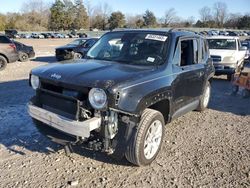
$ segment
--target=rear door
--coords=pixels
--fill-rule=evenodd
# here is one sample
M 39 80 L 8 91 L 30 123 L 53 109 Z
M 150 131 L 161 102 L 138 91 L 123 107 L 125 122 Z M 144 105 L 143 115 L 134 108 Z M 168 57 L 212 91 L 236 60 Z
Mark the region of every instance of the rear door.
M 205 63 L 207 62 L 202 62 L 200 43 L 199 38 L 181 38 L 178 43 L 175 52 L 173 63 L 173 71 L 175 76 L 175 80 L 172 85 L 173 91 L 173 97 L 174 107 L 175 111 L 193 102 L 198 100 L 200 96 L 203 92 L 203 86 L 205 78 Z

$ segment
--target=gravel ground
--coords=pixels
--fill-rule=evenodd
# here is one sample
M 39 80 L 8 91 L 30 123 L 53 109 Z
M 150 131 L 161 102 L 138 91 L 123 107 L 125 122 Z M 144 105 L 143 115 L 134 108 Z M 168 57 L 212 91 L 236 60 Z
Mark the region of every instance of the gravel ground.
M 163 147 L 157 159 L 151 165 L 144 167 L 133 167 L 125 159 L 118 162 L 101 153 L 88 151 L 80 147 L 75 147 L 75 153 L 66 156 L 62 147 L 49 141 L 35 129 L 26 111 L 26 104 L 34 92 L 28 85 L 28 76 L 31 69 L 37 66 L 53 62 L 54 47 L 68 43 L 69 40 L 37 40 L 22 40 L 26 43 L 34 45 L 38 57 L 31 61 L 23 63 L 16 62 L 8 65 L 6 70 L 0 72 L 0 177 L 1 181 L 0 187 L 117 187 L 240 187 L 250 187 L 250 98 L 244 99 L 239 95 L 231 96 L 231 84 L 222 77 L 215 78 L 212 83 L 212 97 L 208 109 L 204 112 L 191 112 L 167 125 Z

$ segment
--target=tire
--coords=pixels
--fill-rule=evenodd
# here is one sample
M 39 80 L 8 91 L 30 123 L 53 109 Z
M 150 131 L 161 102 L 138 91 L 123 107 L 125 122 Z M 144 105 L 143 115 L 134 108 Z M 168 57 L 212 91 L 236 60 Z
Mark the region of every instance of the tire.
M 209 81 L 207 81 L 203 94 L 200 99 L 199 101 L 199 105 L 197 109 L 197 111 L 204 111 L 207 107 L 208 106 L 211 94 L 211 85 Z
M 29 59 L 29 57 L 27 53 L 21 52 L 17 55 L 19 55 L 19 61 L 24 62 L 28 61 Z
M 6 68 L 7 64 L 7 59 L 4 57 L 0 55 L 0 71 L 4 70 Z
M 152 163 L 157 156 L 160 150 L 163 141 L 164 135 L 164 127 L 165 123 L 162 114 L 158 111 L 150 109 L 146 108 L 148 109 L 145 109 L 141 117 L 140 123 L 139 124 L 137 128 L 133 130 L 132 137 L 126 151 L 125 156 L 127 160 L 135 165 L 140 166 L 144 166 L 149 164 Z M 154 130 L 154 132 L 150 132 L 150 130 Z M 150 152 L 148 149 L 146 148 L 150 148 Z M 150 143 L 147 142 L 150 140 Z M 149 136 L 153 136 L 152 138 Z
M 80 53 L 74 53 L 73 59 L 81 59 L 82 58 L 82 54 Z

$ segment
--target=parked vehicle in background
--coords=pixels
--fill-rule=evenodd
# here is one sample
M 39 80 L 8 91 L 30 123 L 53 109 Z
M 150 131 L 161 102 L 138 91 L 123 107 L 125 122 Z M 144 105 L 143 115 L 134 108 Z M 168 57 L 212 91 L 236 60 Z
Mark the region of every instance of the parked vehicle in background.
M 13 29 L 8 29 L 6 30 L 5 31 L 5 36 L 7 36 L 9 38 L 15 38 L 15 35 L 16 37 L 18 33 L 17 30 Z
M 70 34 L 72 33 L 68 34 L 69 38 L 78 38 L 79 36 L 75 34 Z
M 86 33 L 78 33 L 77 36 L 78 34 L 79 38 L 87 38 L 88 37 Z
M 9 63 L 14 62 L 18 60 L 18 53 L 17 53 L 15 44 L 7 37 L 3 35 L 0 35 L 0 70 L 4 70 L 7 65 L 7 63 Z
M 215 36 L 219 35 L 219 31 L 215 30 L 211 30 L 207 31 L 208 35 L 211 36 Z
M 77 39 L 64 46 L 58 47 L 55 51 L 56 57 L 58 61 L 70 59 L 81 59 L 94 44 L 95 44 L 98 39 L 99 38 L 79 38 L 81 39 Z
M 37 33 L 32 33 L 31 36 L 31 38 L 40 39 L 44 39 L 45 38 L 44 35 Z
M 29 58 L 31 58 L 35 57 L 35 53 L 33 47 L 31 46 L 26 45 L 22 43 L 15 41 L 12 42 L 15 44 L 17 52 L 18 52 L 19 61 L 24 62 L 29 60 Z
M 228 36 L 239 36 L 239 34 L 237 32 L 233 31 L 228 31 Z
M 250 60 L 250 40 L 244 40 L 246 41 L 241 41 L 241 45 L 246 47 L 247 48 L 245 58 L 245 60 L 249 62 Z
M 24 38 L 28 39 L 32 37 L 31 36 L 30 34 L 20 34 L 20 38 Z
M 44 38 L 51 38 L 51 34 L 49 33 L 42 33 L 40 34 L 44 36 Z
M 230 34 L 226 31 L 219 31 L 219 35 L 228 36 Z
M 28 111 L 39 131 L 46 135 L 53 140 L 62 144 L 75 143 L 83 144 L 90 149 L 107 152 L 118 159 L 125 157 L 132 163 L 139 166 L 147 165 L 154 161 L 158 154 L 163 143 L 165 124 L 193 110 L 204 111 L 208 105 L 211 91 L 210 84 L 214 71 L 206 40 L 202 36 L 192 32 L 173 30 L 168 31 L 144 30 L 128 30 L 105 33 L 88 52 L 85 59 L 51 65 L 43 66 L 32 70 L 30 74 L 30 83 L 36 94 L 32 97 L 28 106 Z
M 64 38 L 64 35 L 59 33 L 55 33 L 57 39 L 58 38 Z
M 207 38 L 209 46 L 209 49 L 212 60 L 213 58 L 213 63 L 215 67 L 215 74 L 218 75 L 227 75 L 227 80 L 231 80 L 232 75 L 236 72 L 237 72 L 241 71 L 244 65 L 244 59 L 246 52 L 246 47 L 241 47 L 241 45 L 240 41 L 238 37 L 222 36 L 212 36 Z

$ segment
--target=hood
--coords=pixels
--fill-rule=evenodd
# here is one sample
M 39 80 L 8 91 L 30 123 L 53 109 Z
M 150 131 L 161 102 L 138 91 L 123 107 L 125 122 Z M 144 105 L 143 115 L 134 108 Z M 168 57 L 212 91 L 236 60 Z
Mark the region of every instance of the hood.
M 77 47 L 77 45 L 75 45 L 69 44 L 71 45 L 66 45 L 55 48 L 57 49 L 72 49 Z
M 32 70 L 32 74 L 39 76 L 41 79 L 45 79 L 54 80 L 55 82 L 62 83 L 70 84 L 83 87 L 97 87 L 105 89 L 108 89 L 116 85 L 121 83 L 128 82 L 128 86 L 130 81 L 143 78 L 147 75 L 151 75 L 155 68 L 152 68 L 152 66 L 142 66 L 128 65 L 115 62 L 104 61 L 98 60 L 90 60 L 82 59 L 84 60 L 65 61 L 61 63 L 56 63 L 44 66 L 39 67 Z
M 236 52 L 236 50 L 231 50 L 217 49 L 209 49 L 210 55 L 213 56 L 214 55 L 223 57 L 221 58 L 223 59 L 224 57 L 231 56 L 235 56 Z

